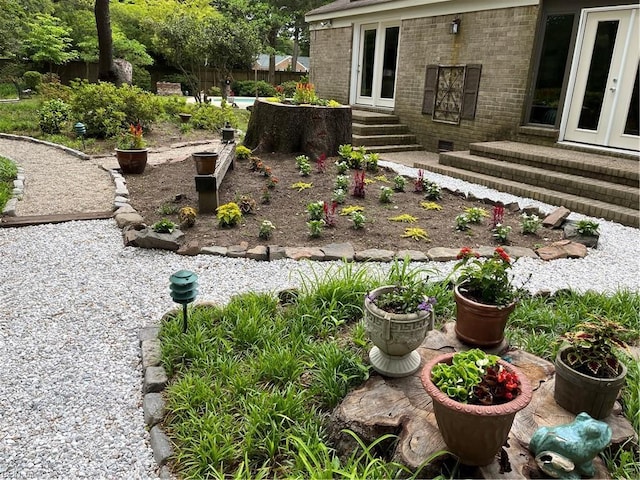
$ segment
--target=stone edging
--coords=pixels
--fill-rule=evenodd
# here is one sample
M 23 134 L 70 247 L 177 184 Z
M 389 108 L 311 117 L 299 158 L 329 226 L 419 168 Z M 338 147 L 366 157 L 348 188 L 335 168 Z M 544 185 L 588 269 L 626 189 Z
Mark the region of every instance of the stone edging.
M 27 141 L 32 143 L 41 144 L 45 146 L 58 149 L 63 151 L 69 154 L 77 157 L 83 160 L 89 160 L 90 156 L 89 155 L 66 146 L 53 143 L 31 137 L 25 136 L 16 135 L 12 134 L 0 133 L 0 138 L 3 138 L 11 140 L 16 140 Z
M 8 216 L 15 217 L 16 215 L 17 202 L 23 198 L 24 194 L 25 187 L 26 181 L 26 177 L 24 173 L 24 169 L 16 162 L 8 157 L 5 157 L 10 159 L 17 167 L 17 174 L 16 178 L 13 182 L 14 187 L 12 193 L 12 197 L 8 200 L 3 209 L 2 214 Z

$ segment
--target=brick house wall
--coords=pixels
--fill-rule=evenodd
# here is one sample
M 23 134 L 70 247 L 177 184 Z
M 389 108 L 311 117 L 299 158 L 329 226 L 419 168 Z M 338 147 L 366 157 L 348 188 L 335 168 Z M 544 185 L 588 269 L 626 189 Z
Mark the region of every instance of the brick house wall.
M 468 149 L 468 144 L 473 142 L 498 140 L 514 138 L 522 119 L 535 35 L 538 6 L 522 7 L 460 14 L 461 24 L 460 33 L 456 35 L 449 34 L 449 27 L 453 19 L 452 15 L 408 20 L 402 21 L 399 53 L 397 89 L 394 111 L 417 137 L 419 142 L 429 151 L 437 151 L 439 139 L 453 143 L 454 150 Z M 430 64 L 450 65 L 463 64 L 481 64 L 482 68 L 475 120 L 461 120 L 459 126 L 432 121 L 431 116 L 422 114 L 426 66 Z
M 344 104 L 349 104 L 350 75 L 352 51 L 353 31 L 351 27 L 315 30 L 310 32 L 311 39 L 310 54 L 310 81 L 315 85 L 318 95 L 323 98 L 332 99 Z

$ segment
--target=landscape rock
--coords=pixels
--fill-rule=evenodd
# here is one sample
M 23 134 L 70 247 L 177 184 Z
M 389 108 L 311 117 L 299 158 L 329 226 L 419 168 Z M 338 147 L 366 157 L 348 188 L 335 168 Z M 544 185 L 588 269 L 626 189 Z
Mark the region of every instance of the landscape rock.
M 395 252 L 390 250 L 380 249 L 368 249 L 355 253 L 355 261 L 366 261 L 387 262 L 391 262 L 395 256 Z
M 415 250 L 401 250 L 396 253 L 395 258 L 399 260 L 404 260 L 407 256 L 410 261 L 415 261 L 424 262 L 430 260 L 427 254 L 421 251 Z
M 234 258 L 245 257 L 248 247 L 248 242 L 244 241 L 237 245 L 233 245 L 228 247 L 226 256 Z
M 355 253 L 354 246 L 350 243 L 347 242 L 343 243 L 334 243 L 323 246 L 321 249 L 323 252 L 326 260 L 330 261 L 335 260 L 341 260 L 352 261 L 354 257 Z
M 143 405 L 144 421 L 147 426 L 151 427 L 159 423 L 163 420 L 165 413 L 165 403 L 161 393 L 149 393 L 144 396 Z
M 158 249 L 177 251 L 180 246 L 180 240 L 184 237 L 184 233 L 180 230 L 176 229 L 171 233 L 159 233 L 155 232 L 150 228 L 146 228 L 136 233 L 138 234 L 133 241 L 133 244 L 141 248 Z
M 129 204 L 125 204 L 124 206 L 120 207 L 114 212 L 114 216 L 119 214 L 128 213 L 137 213 L 137 211 Z
M 534 250 L 525 247 L 509 246 L 505 246 L 504 249 L 505 251 L 510 257 L 515 258 L 527 257 L 532 258 L 537 258 L 537 255 Z
M 285 247 L 285 251 L 286 257 L 296 260 L 306 259 L 320 261 L 325 260 L 325 256 L 323 252 L 320 248 L 312 247 Z
M 17 198 L 12 198 L 8 200 L 3 209 L 3 215 L 12 216 L 16 216 Z
M 589 248 L 597 248 L 599 240 L 599 234 L 591 235 L 584 235 L 578 232 L 576 223 L 571 221 L 564 224 L 564 230 L 563 235 L 565 239 L 568 239 L 574 242 L 582 244 Z
M 160 366 L 153 367 L 149 367 L 145 370 L 143 384 L 143 393 L 148 394 L 146 393 L 160 392 L 164 389 L 167 384 L 168 380 L 166 372 L 164 368 Z
M 262 260 L 260 261 L 268 260 L 268 251 L 267 246 L 259 245 L 255 247 L 246 251 L 246 258 L 257 260 Z
M 550 214 L 544 219 L 542 223 L 544 227 L 551 228 L 557 228 L 561 227 L 567 217 L 570 215 L 571 211 L 565 207 L 559 207 Z
M 159 466 L 164 466 L 174 454 L 173 448 L 169 439 L 160 427 L 156 425 L 150 430 L 150 442 L 154 458 Z
M 285 247 L 284 247 L 277 245 L 269 245 L 268 248 L 269 261 L 283 259 L 287 258 L 286 251 Z
M 210 255 L 222 256 L 226 256 L 227 252 L 227 247 L 219 246 L 206 246 L 208 247 L 203 247 L 200 249 L 200 253 Z
M 200 246 L 197 240 L 192 240 L 184 244 L 179 247 L 176 253 L 180 255 L 190 256 L 194 256 L 200 254 Z
M 141 346 L 143 341 L 149 340 L 153 340 L 157 339 L 160 327 L 155 326 L 148 326 L 140 329 L 138 336 L 139 341 Z
M 143 369 L 150 367 L 155 367 L 160 365 L 162 357 L 161 346 L 161 342 L 157 339 L 152 339 L 143 341 L 141 346 L 142 354 L 142 363 Z
M 459 252 L 459 249 L 448 248 L 444 247 L 436 247 L 428 250 L 427 254 L 432 261 L 444 262 L 456 260 L 457 256 Z
M 584 258 L 587 254 L 587 249 L 584 245 L 566 240 L 562 240 L 536 250 L 537 255 L 543 260 L 547 261 L 565 258 Z
M 144 218 L 137 213 L 120 213 L 115 215 L 115 220 L 119 228 L 123 228 L 128 225 L 139 225 L 144 223 Z

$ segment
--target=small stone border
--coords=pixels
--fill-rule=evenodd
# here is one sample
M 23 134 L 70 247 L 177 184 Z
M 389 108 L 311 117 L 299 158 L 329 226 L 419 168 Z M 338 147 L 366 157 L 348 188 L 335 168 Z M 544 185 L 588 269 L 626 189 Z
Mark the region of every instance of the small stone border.
M 17 174 L 16 178 L 13 182 L 14 187 L 12 191 L 12 197 L 8 200 L 3 209 L 2 214 L 3 215 L 14 217 L 16 216 L 17 203 L 23 198 L 24 194 L 26 181 L 26 177 L 24 173 L 24 169 L 16 162 L 14 160 L 10 159 L 17 167 Z

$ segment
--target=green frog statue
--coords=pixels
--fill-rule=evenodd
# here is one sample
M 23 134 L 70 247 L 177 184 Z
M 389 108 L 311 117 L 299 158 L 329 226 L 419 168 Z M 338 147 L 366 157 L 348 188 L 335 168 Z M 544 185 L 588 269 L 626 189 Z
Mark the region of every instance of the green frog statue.
M 573 479 L 579 479 L 583 476 L 593 477 L 595 473 L 593 459 L 605 448 L 609 445 L 612 435 L 611 428 L 605 423 L 594 419 L 582 411 L 572 423 L 550 427 L 540 427 L 533 435 L 530 442 L 529 449 L 535 456 L 536 462 L 542 471 L 554 478 Z

